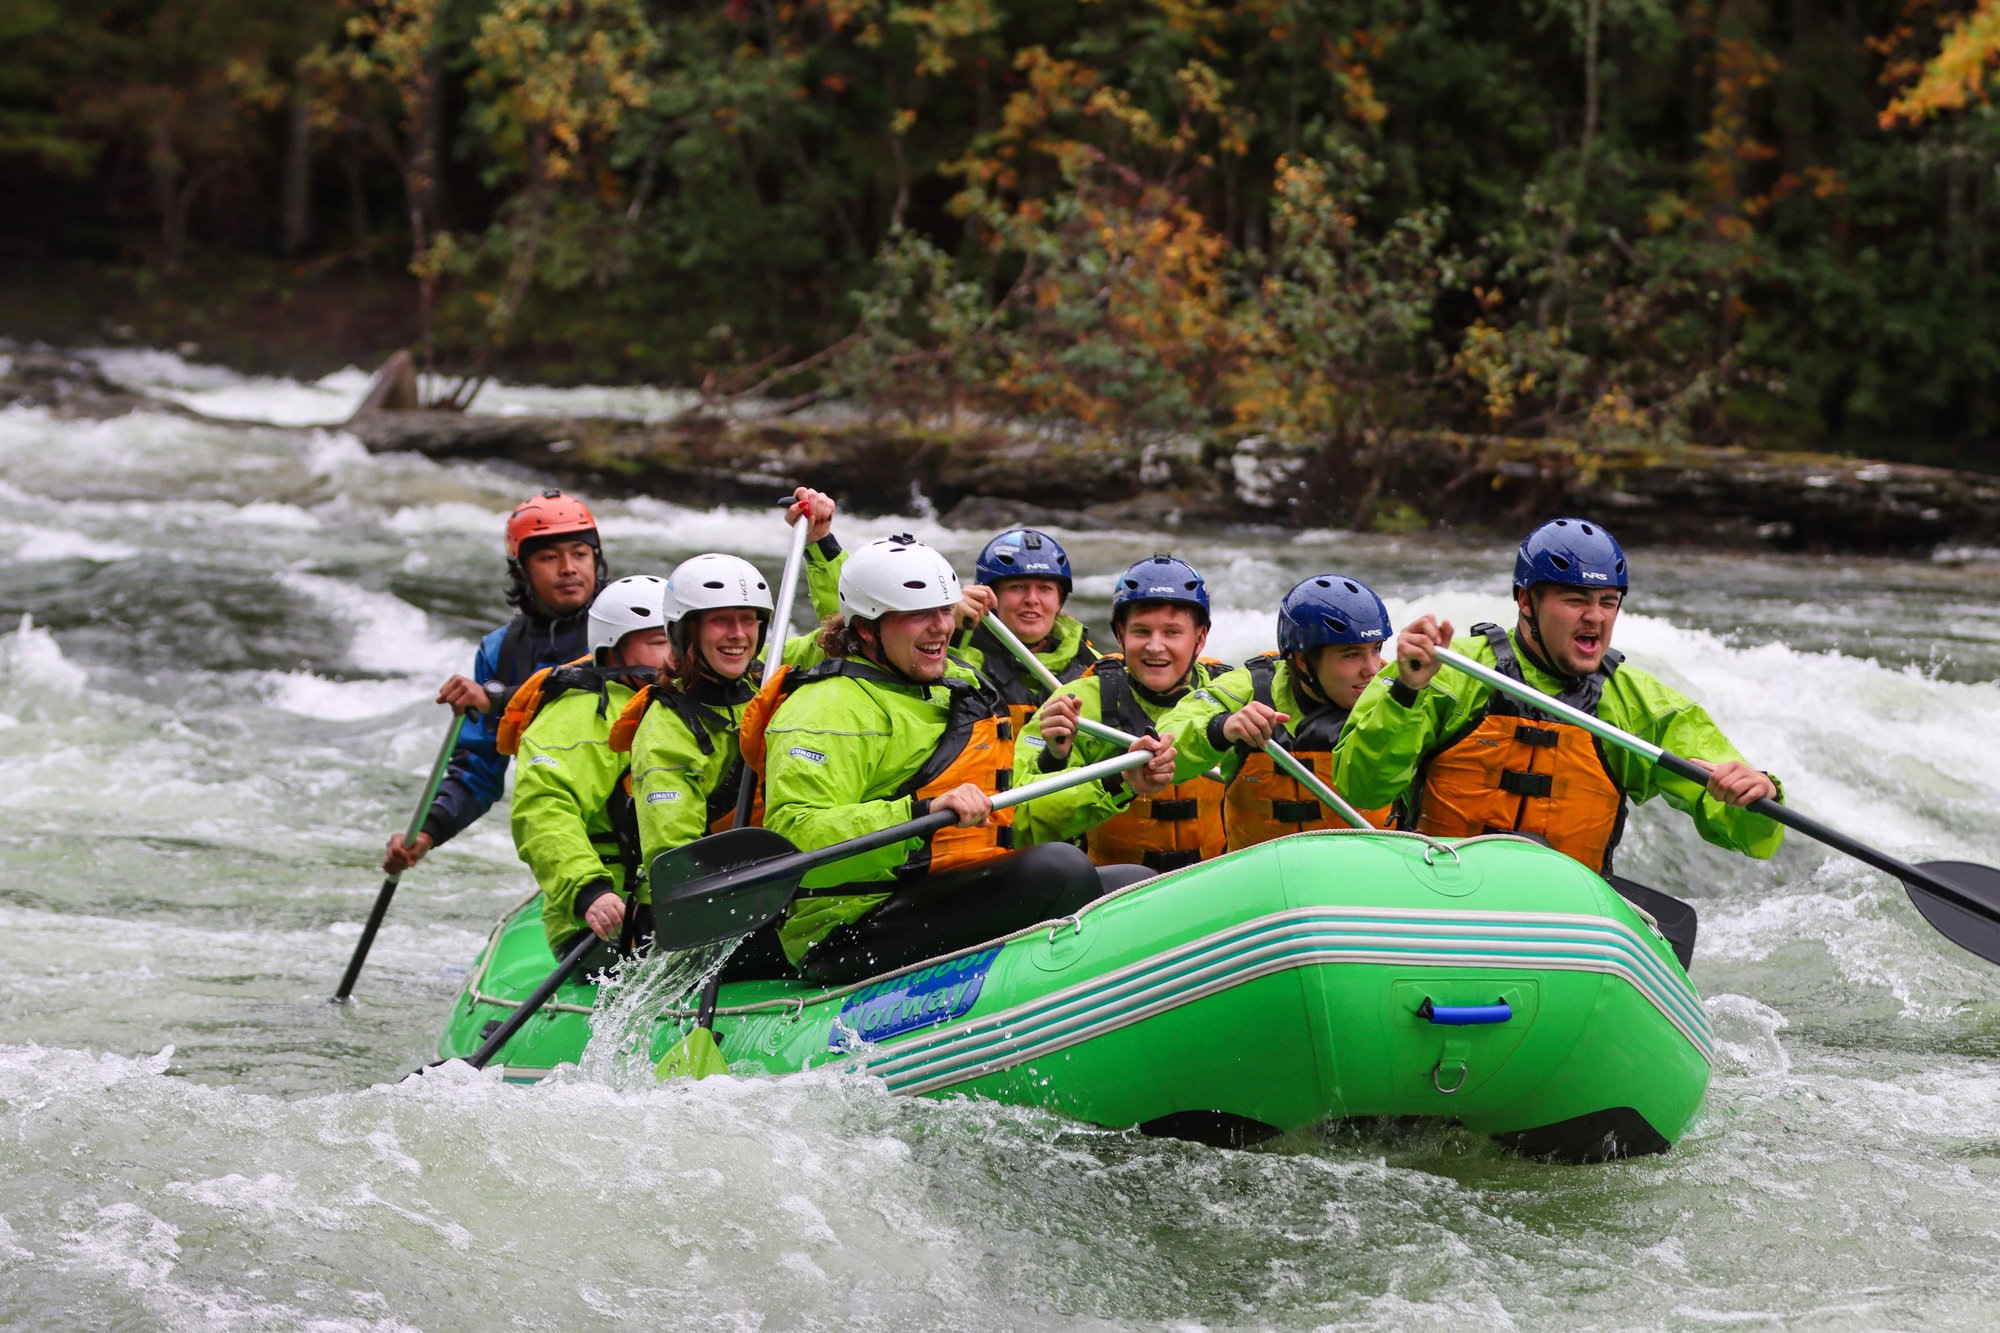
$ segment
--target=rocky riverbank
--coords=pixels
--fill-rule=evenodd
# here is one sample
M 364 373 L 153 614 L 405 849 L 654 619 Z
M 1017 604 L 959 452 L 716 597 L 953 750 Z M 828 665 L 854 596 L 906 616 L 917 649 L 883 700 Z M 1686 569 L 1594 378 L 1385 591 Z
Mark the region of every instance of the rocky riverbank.
M 955 526 L 994 527 L 1015 521 L 1078 528 L 1258 525 L 1386 530 L 1462 529 L 1505 534 L 1552 513 L 1596 514 L 1633 542 L 1835 552 L 1924 553 L 1946 545 L 2000 546 L 2000 476 L 1831 456 L 1709 448 L 1584 450 L 1566 442 L 1432 434 L 1384 435 L 1345 449 L 1251 437 L 1225 445 L 1161 444 L 1133 447 L 1081 437 L 988 428 L 944 429 L 691 411 L 668 420 L 460 414 L 394 408 L 395 394 L 378 392 L 347 426 L 371 451 L 416 451 L 433 457 L 507 460 L 587 492 L 650 494 L 694 504 L 762 502 L 803 481 L 828 489 L 856 512 L 905 512 L 928 503 Z M 144 408 L 185 414 L 188 410 L 111 383 L 86 362 L 62 355 L 17 352 L 0 358 L 0 404 L 33 403 L 70 416 L 109 417 Z

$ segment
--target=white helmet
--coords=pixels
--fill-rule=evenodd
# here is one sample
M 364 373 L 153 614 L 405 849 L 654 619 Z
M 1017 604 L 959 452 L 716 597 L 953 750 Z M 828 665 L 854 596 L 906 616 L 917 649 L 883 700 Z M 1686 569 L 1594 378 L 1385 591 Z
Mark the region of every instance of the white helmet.
M 905 534 L 872 541 L 852 553 L 842 568 L 838 583 L 839 602 L 844 616 L 874 619 L 888 613 L 930 610 L 957 604 L 961 597 L 961 580 L 947 559 L 941 553 Z
M 774 607 L 772 591 L 764 578 L 749 562 L 731 555 L 708 553 L 689 558 L 674 569 L 666 581 L 674 603 L 672 617 L 677 620 L 688 612 L 724 608 L 750 608 L 763 612 L 767 620 Z
M 668 581 L 656 576 L 642 575 L 621 578 L 606 585 L 591 603 L 587 620 L 588 647 L 593 654 L 603 648 L 615 647 L 626 634 L 645 629 L 665 628 L 678 613 L 671 608 Z

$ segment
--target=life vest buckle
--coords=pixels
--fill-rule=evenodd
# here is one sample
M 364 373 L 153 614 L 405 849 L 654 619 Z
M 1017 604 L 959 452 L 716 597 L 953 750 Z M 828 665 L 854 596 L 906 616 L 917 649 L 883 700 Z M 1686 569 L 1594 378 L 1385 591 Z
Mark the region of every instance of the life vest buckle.
M 1560 743 L 1560 732 L 1556 729 L 1536 726 L 1523 723 L 1515 727 L 1515 739 L 1525 745 L 1544 748 L 1557 748 Z

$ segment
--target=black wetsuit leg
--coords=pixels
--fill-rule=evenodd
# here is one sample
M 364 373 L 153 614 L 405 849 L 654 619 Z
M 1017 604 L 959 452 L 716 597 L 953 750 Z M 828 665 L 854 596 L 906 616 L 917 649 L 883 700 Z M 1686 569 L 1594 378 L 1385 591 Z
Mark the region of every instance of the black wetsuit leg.
M 1027 925 L 1071 914 L 1105 892 L 1096 868 L 1080 850 L 1066 843 L 1049 843 L 1026 848 L 965 869 L 924 877 L 897 886 L 888 899 L 862 919 L 838 927 L 807 954 L 799 969 L 808 981 L 841 982 L 861 979 L 1011 933 Z M 866 893 L 877 886 L 859 884 L 827 892 Z
M 1160 873 L 1144 865 L 1133 863 L 1119 863 L 1097 867 L 1097 873 L 1106 894 L 1155 877 Z

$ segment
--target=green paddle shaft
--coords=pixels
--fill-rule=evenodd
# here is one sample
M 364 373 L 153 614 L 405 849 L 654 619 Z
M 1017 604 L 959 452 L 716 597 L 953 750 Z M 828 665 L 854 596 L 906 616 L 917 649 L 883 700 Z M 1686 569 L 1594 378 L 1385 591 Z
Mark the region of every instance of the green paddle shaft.
M 1441 662 L 1539 710 L 1573 724 L 1606 741 L 1643 756 L 1657 766 L 1706 788 L 1709 770 L 1690 761 L 1450 649 L 1439 648 L 1436 655 Z M 1907 885 L 1920 887 L 1987 921 L 1995 920 L 1994 908 L 1948 881 L 1861 842 L 1765 797 L 1745 807 L 1891 875 Z
M 330 998 L 330 1003 L 345 1003 L 350 995 L 398 884 L 401 871 L 385 878 L 336 994 Z M 413 844 L 420 833 L 457 745 L 464 719 L 455 714 L 434 762 L 422 798 L 416 807 L 404 836 L 405 845 Z
M 1060 691 L 1062 686 L 1046 666 L 995 613 L 990 612 L 985 615 L 983 623 L 1020 663 L 1032 671 L 1052 694 Z M 1135 738 L 1131 733 L 1098 721 L 1079 715 L 1076 725 L 1080 731 L 1101 740 L 1129 746 Z M 1224 780 L 1219 768 L 1211 768 L 1200 776 L 1219 782 Z

